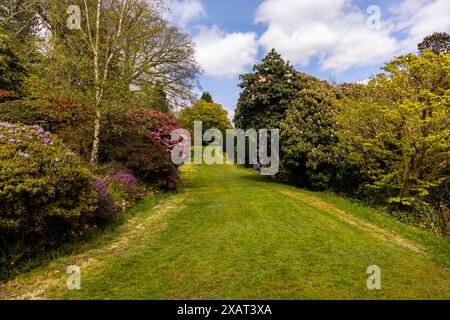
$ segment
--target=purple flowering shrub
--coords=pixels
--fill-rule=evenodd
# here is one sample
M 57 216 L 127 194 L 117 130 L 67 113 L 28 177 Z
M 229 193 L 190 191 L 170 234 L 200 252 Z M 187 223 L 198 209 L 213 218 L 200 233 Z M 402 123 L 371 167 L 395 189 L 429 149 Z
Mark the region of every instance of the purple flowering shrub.
M 137 177 L 134 176 L 134 174 L 122 168 L 113 168 L 103 179 L 109 190 L 110 190 L 116 206 L 120 211 L 125 211 L 133 206 L 136 202 L 144 197 L 152 194 L 148 185 L 143 184 L 139 182 Z
M 93 183 L 93 188 L 98 194 L 97 208 L 96 213 L 94 217 L 95 222 L 98 223 L 109 222 L 113 220 L 116 216 L 117 212 L 116 208 L 116 204 L 112 197 L 112 195 L 108 188 L 107 183 L 100 178 L 96 178 Z
M 91 222 L 98 212 L 99 195 L 93 187 L 94 176 L 89 169 L 85 167 L 79 157 L 65 147 L 60 139 L 56 136 L 38 126 L 30 126 L 0 122 L 0 257 L 9 256 L 5 244 L 22 242 L 28 252 L 23 252 L 22 256 L 27 256 L 38 250 L 58 244 L 81 235 Z

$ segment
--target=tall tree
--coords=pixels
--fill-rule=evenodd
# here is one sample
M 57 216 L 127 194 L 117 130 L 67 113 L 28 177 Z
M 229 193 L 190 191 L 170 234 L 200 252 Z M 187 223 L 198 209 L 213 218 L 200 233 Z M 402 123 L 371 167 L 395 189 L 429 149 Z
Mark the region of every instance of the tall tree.
M 440 33 L 436 32 L 431 35 L 424 38 L 424 39 L 418 46 L 419 51 L 422 52 L 427 49 L 436 54 L 445 53 L 450 53 L 450 35 L 444 32 Z
M 154 96 L 156 88 L 164 90 L 165 99 L 173 106 L 192 97 L 191 90 L 197 84 L 198 66 L 194 58 L 194 50 L 189 36 L 167 23 L 161 16 L 160 1 L 134 0 L 79 0 L 72 3 L 81 6 L 81 22 L 79 28 L 69 29 L 67 23 L 66 4 L 56 0 L 47 0 L 42 3 L 41 13 L 48 26 L 51 36 L 47 50 L 47 65 L 44 73 L 48 75 L 45 85 L 60 88 L 70 94 L 76 94 L 90 104 L 95 112 L 94 128 L 91 158 L 91 163 L 95 164 L 98 160 L 103 115 L 112 108 L 121 108 L 140 96 Z
M 305 82 L 306 76 L 295 71 L 292 65 L 282 59 L 283 58 L 273 48 L 263 59 L 262 63 L 254 66 L 253 73 L 240 75 L 241 82 L 239 86 L 243 89 L 240 95 L 235 113 L 234 122 L 237 128 L 244 129 L 252 128 L 256 129 L 265 128 L 271 129 L 279 128 L 280 122 L 284 117 L 287 110 Z
M 421 198 L 428 198 L 431 189 L 442 187 L 449 178 L 448 173 L 450 154 L 450 129 L 449 125 L 450 113 L 449 105 L 450 99 L 450 55 L 437 55 L 426 51 L 417 56 L 413 55 L 402 56 L 384 66 L 385 72 L 371 81 L 363 96 L 355 100 L 343 100 L 337 120 L 343 128 L 339 131 L 340 149 L 346 150 L 350 160 L 361 166 L 368 181 L 367 187 L 382 198 L 387 199 L 392 203 L 400 203 L 404 205 L 411 205 Z
M 208 92 L 203 92 L 202 96 L 201 96 L 200 100 L 203 100 L 207 102 L 213 102 L 213 100 L 211 94 Z

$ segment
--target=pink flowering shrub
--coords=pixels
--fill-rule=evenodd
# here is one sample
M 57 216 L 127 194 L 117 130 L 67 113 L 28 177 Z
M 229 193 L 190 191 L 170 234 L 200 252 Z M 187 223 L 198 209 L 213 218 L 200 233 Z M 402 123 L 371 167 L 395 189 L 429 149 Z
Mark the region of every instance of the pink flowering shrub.
M 125 116 L 105 131 L 101 153 L 102 161 L 109 162 L 113 161 L 121 164 L 138 178 L 145 182 L 158 185 L 164 188 L 171 189 L 175 188 L 179 180 L 177 166 L 172 163 L 171 156 L 171 151 L 181 141 L 173 141 L 171 138 L 171 132 L 181 127 L 174 118 L 166 114 L 157 111 L 146 109 L 134 109 L 128 111 Z
M 0 122 L 0 270 L 3 263 L 13 264 L 36 251 L 53 246 L 78 236 L 91 224 L 98 212 L 100 192 L 93 187 L 94 177 L 90 170 L 84 166 L 79 157 L 66 148 L 58 137 L 38 126 L 30 126 Z M 10 256 L 9 247 L 13 243 L 22 243 L 24 248 L 17 257 Z

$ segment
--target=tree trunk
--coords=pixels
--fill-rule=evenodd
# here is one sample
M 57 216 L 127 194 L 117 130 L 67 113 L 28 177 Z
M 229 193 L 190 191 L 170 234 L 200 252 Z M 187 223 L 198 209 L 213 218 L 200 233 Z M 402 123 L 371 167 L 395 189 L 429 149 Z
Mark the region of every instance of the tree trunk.
M 97 108 L 96 113 L 96 115 L 94 123 L 94 136 L 90 162 L 92 166 L 98 163 L 98 159 L 100 140 L 101 119 L 101 113 L 99 109 L 100 108 Z

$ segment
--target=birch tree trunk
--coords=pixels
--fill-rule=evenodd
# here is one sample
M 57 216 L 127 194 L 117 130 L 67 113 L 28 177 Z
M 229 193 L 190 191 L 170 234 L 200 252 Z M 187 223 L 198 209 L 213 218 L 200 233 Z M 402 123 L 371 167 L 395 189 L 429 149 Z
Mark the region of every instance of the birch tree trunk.
M 90 161 L 92 165 L 98 164 L 98 155 L 100 142 L 101 120 L 101 87 L 99 75 L 99 65 L 98 58 L 99 52 L 100 22 L 100 18 L 101 0 L 98 0 L 97 3 L 96 25 L 96 29 L 95 44 L 93 49 L 94 57 L 94 68 L 95 90 L 95 110 L 96 114 L 94 122 L 94 132 L 93 143 Z M 107 66 L 104 67 L 107 68 Z

